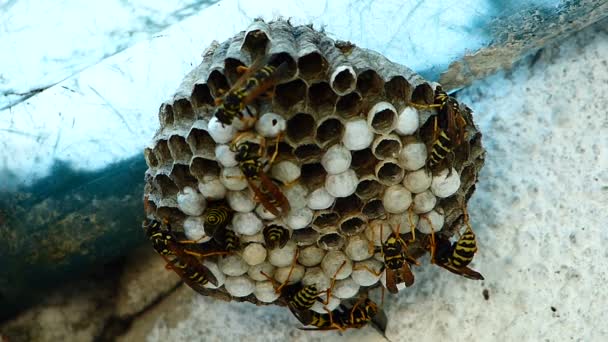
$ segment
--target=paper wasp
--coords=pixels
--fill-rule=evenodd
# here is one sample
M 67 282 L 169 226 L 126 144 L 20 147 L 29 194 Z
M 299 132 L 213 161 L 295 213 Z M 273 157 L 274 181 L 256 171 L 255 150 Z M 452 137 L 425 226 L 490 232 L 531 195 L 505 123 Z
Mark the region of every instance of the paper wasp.
M 268 249 L 283 248 L 289 240 L 290 236 L 289 230 L 281 226 L 277 225 L 267 225 L 263 230 L 263 234 L 266 246 Z
M 400 225 L 398 225 L 397 232 L 392 232 L 388 237 L 386 241 L 382 244 L 381 249 L 384 256 L 386 279 L 386 286 L 390 293 L 398 293 L 397 284 L 404 283 L 408 287 L 412 286 L 414 282 L 414 276 L 409 266 L 410 263 L 414 264 L 418 264 L 418 262 L 407 254 L 407 245 L 399 233 Z
M 437 166 L 441 164 L 445 158 L 449 155 L 466 140 L 466 130 L 467 122 L 460 110 L 459 104 L 455 98 L 450 96 L 443 90 L 441 86 L 437 86 L 435 90 L 434 103 L 430 105 L 424 105 L 412 103 L 412 106 L 423 109 L 436 108 L 439 112 L 434 117 L 432 121 L 428 121 L 424 128 L 428 129 L 428 125 L 432 124 L 432 138 L 430 142 L 429 153 L 429 158 L 427 165 L 431 170 L 435 170 Z
M 288 65 L 286 61 L 276 66 L 269 64 L 259 67 L 263 63 L 255 63 L 249 68 L 242 66 L 237 67 L 237 72 L 243 74 L 229 90 L 220 97 L 215 99 L 215 105 L 218 106 L 215 116 L 223 125 L 231 125 L 235 116 L 242 120 L 243 116 L 242 111 L 258 97 L 266 92 L 284 78 L 288 71 Z
M 276 184 L 267 176 L 264 170 L 267 166 L 273 162 L 278 152 L 278 145 L 279 137 L 277 139 L 275 152 L 269 161 L 263 162 L 262 160 L 265 148 L 264 140 L 259 143 L 244 139 L 244 134 L 234 140 L 230 148 L 236 153 L 235 158 L 257 200 L 270 212 L 276 216 L 286 215 L 290 209 L 289 203 L 287 199 Z
M 234 212 L 223 200 L 218 202 L 210 203 L 203 214 L 204 218 L 204 228 L 207 235 L 212 236 L 214 240 L 228 252 L 236 252 L 240 246 L 240 242 L 239 238 L 234 231 L 228 229 L 227 226 L 231 222 Z
M 149 220 L 147 219 L 143 222 L 142 227 L 157 253 L 161 255 L 167 262 L 167 268 L 173 270 L 191 287 L 198 292 L 200 292 L 200 286 L 204 285 L 209 282 L 216 286 L 218 283 L 216 278 L 209 269 L 200 262 L 199 258 L 215 255 L 229 254 L 228 252 L 219 250 L 209 251 L 210 243 L 200 244 L 193 240 L 181 239 L 178 233 L 172 231 L 170 224 L 166 221 L 162 223 L 157 220 Z M 169 256 L 175 257 L 169 260 Z
M 468 215 L 466 209 L 464 211 L 464 221 L 466 225 L 465 231 L 455 243 L 450 243 L 449 239 L 442 236 L 438 237 L 432 232 L 430 239 L 431 262 L 451 272 L 473 280 L 484 280 L 484 277 L 478 272 L 467 267 L 472 260 L 477 250 L 476 238 L 468 219 Z
M 325 314 L 309 311 L 308 320 L 300 320 L 302 324 L 315 327 L 307 328 L 300 328 L 303 330 L 336 330 L 343 331 L 352 328 L 361 328 L 371 322 L 380 311 L 376 303 L 367 297 L 356 301 L 350 308 L 342 304 L 335 311 L 329 311 Z M 383 334 L 386 327 L 379 327 Z

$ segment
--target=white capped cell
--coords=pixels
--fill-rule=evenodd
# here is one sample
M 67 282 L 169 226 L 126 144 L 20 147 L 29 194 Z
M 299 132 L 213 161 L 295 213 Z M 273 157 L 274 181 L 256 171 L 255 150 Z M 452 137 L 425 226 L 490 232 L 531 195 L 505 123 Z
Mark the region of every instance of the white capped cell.
M 298 257 L 298 262 L 306 267 L 310 267 L 319 265 L 325 255 L 325 250 L 313 245 L 304 248 L 300 250 Z
M 253 292 L 254 296 L 260 301 L 266 303 L 271 303 L 278 299 L 281 293 L 277 293 L 272 282 L 270 281 L 256 281 L 255 288 Z
M 420 193 L 428 189 L 431 185 L 432 180 L 432 176 L 430 172 L 429 172 L 423 168 L 412 172 L 407 173 L 404 178 L 403 183 L 406 189 L 413 193 Z
M 236 133 L 236 129 L 231 125 L 225 125 L 220 122 L 214 115 L 208 123 L 208 132 L 211 137 L 216 143 L 221 144 L 225 144 L 231 141 L 234 137 Z
M 228 276 L 225 281 L 224 286 L 227 292 L 231 295 L 235 297 L 245 297 L 253 293 L 255 286 L 255 282 L 249 278 L 245 276 Z
M 419 125 L 419 118 L 417 110 L 413 107 L 409 106 L 403 109 L 399 114 L 396 129 L 395 127 L 396 132 L 402 135 L 412 135 L 418 129 Z
M 405 145 L 401 150 L 399 154 L 399 162 L 402 167 L 408 171 L 412 171 L 417 170 L 421 168 L 425 165 L 427 156 L 427 149 L 425 144 L 421 142 L 414 142 Z
M 211 261 L 208 259 L 204 259 L 202 262 L 203 265 L 208 268 L 215 277 L 217 281 L 218 285 L 216 286 L 211 283 L 210 282 L 204 285 L 204 287 L 209 288 L 213 288 L 213 289 L 221 287 L 224 283 L 226 278 L 224 274 L 225 273 L 222 273 L 219 267 L 215 262 Z
M 234 254 L 226 255 L 219 259 L 218 264 L 219 267 L 222 272 L 223 273 L 228 276 L 239 276 L 245 274 L 249 268 L 247 264 L 240 255 Z
M 366 121 L 362 119 L 358 119 L 350 121 L 345 124 L 344 134 L 342 138 L 343 145 L 350 151 L 355 151 L 362 150 L 370 146 L 374 138 L 374 134 L 369 126 L 368 126 Z
M 266 220 L 272 220 L 276 218 L 276 216 L 265 208 L 263 204 L 262 205 L 261 203 L 256 206 L 255 212 L 261 219 Z
M 358 183 L 358 179 L 356 174 L 354 170 L 350 169 L 342 173 L 333 175 L 327 175 L 325 182 L 325 188 L 329 194 L 335 197 L 347 197 L 353 194 L 356 190 Z
M 412 202 L 412 197 L 410 192 L 401 185 L 397 184 L 391 186 L 386 189 L 382 199 L 382 202 L 386 212 L 396 214 L 405 212 L 408 209 Z
M 436 232 L 440 231 L 443 227 L 444 221 L 444 217 L 443 212 L 441 209 L 433 210 L 425 214 L 420 215 L 420 219 L 416 228 L 421 232 L 425 234 L 429 234 L 433 231 Z
M 222 199 L 226 196 L 227 190 L 220 180 L 218 176 L 204 176 L 201 182 L 199 182 L 198 187 L 199 190 L 204 197 L 209 200 L 217 200 Z
M 382 220 L 373 220 L 367 227 L 364 232 L 366 239 L 373 242 L 374 246 L 381 246 L 388 237 L 392 232 L 391 228 L 389 224 Z
M 351 152 L 347 148 L 339 144 L 337 144 L 332 146 L 326 151 L 321 160 L 322 165 L 328 174 L 339 174 L 347 170 L 350 166 L 352 159 Z
M 338 280 L 347 278 L 352 272 L 352 262 L 342 251 L 336 250 L 328 251 L 322 261 L 321 266 L 326 275 L 331 278 L 336 277 L 334 278 Z
M 184 232 L 186 236 L 189 240 L 195 240 L 201 243 L 208 242 L 211 238 L 210 236 L 206 236 L 204 229 L 204 217 L 200 216 L 190 216 L 185 219 L 183 224 Z
M 302 279 L 302 285 L 305 286 L 315 285 L 319 291 L 323 291 L 329 288 L 331 280 L 324 272 L 320 267 L 307 267 L 304 276 Z
M 443 170 L 433 177 L 431 185 L 431 190 L 436 197 L 445 198 L 450 196 L 457 192 L 461 184 L 460 176 L 457 171 L 453 168 L 451 168 L 451 173 L 452 174 L 448 175 L 450 170 L 446 169 Z
M 238 191 L 228 191 L 226 198 L 229 205 L 234 211 L 244 213 L 253 211 L 256 205 L 256 203 L 253 199 L 249 189 Z
M 321 210 L 326 209 L 332 206 L 335 201 L 335 197 L 328 193 L 326 189 L 323 187 L 315 190 L 310 193 L 308 197 L 307 205 L 310 209 L 315 210 Z
M 288 285 L 294 284 L 300 281 L 304 276 L 305 272 L 305 268 L 301 265 L 295 264 L 292 269 L 292 265 L 277 268 L 274 274 L 274 278 L 278 283 L 282 284 L 287 281 Z
M 415 195 L 413 202 L 414 203 L 413 208 L 414 212 L 418 214 L 428 212 L 434 208 L 437 202 L 437 199 L 433 193 L 429 190 L 420 193 Z
M 360 235 L 350 236 L 345 248 L 345 253 L 351 260 L 355 261 L 359 261 L 364 260 L 370 258 L 373 254 L 373 244 L 368 241 L 364 236 Z
M 307 188 L 301 184 L 297 183 L 284 188 L 283 191 L 284 196 L 286 197 L 289 203 L 292 210 L 297 210 L 303 208 L 307 205 L 307 200 L 308 192 Z
M 225 187 L 230 190 L 237 191 L 244 190 L 248 184 L 246 179 L 239 167 L 229 167 L 227 168 L 223 168 L 220 176 L 220 180 Z
M 202 214 L 206 206 L 206 201 L 203 195 L 199 193 L 196 189 L 186 186 L 183 190 L 179 192 L 177 196 L 177 200 L 178 208 L 185 214 L 191 216 L 198 216 Z
M 276 248 L 269 251 L 268 256 L 268 260 L 273 266 L 280 267 L 290 266 L 293 263 L 297 248 L 296 244 L 292 241 L 290 241 L 282 248 Z
M 261 273 L 263 272 L 268 275 L 268 276 L 273 277 L 275 269 L 275 267 L 268 262 L 263 262 L 261 263 L 256 265 L 250 266 L 247 272 L 247 275 L 252 279 L 256 281 L 260 281 L 269 280 Z
M 366 260 L 354 263 L 353 271 L 351 277 L 355 282 L 361 286 L 371 286 L 377 283 L 381 276 L 383 265 L 384 265 L 382 261 L 379 261 L 373 258 L 371 258 Z
M 359 292 L 360 285 L 356 282 L 350 277 L 335 281 L 334 287 L 332 291 L 332 295 L 338 298 L 343 299 L 351 298 L 355 296 Z
M 281 116 L 277 114 L 273 113 L 265 113 L 256 121 L 255 128 L 258 133 L 262 136 L 266 138 L 273 138 L 278 136 L 281 132 L 285 131 L 286 127 L 286 123 L 285 119 Z
M 252 212 L 244 213 L 240 213 L 238 212 L 233 215 L 232 224 L 234 231 L 240 234 L 247 235 L 252 235 L 256 234 L 262 230 L 263 226 L 263 222 Z
M 305 207 L 298 210 L 291 210 L 285 219 L 285 222 L 289 228 L 296 230 L 306 228 L 312 221 L 314 213 L 310 208 Z
M 220 144 L 215 147 L 215 152 L 216 160 L 224 167 L 232 167 L 237 166 L 238 163 L 235 158 L 236 153 L 230 149 L 230 146 L 225 144 Z
M 271 174 L 273 178 L 278 180 L 284 184 L 288 184 L 293 182 L 299 178 L 301 174 L 301 170 L 298 165 L 291 161 L 286 160 L 274 164 L 272 167 Z
M 242 256 L 243 260 L 249 265 L 251 266 L 259 264 L 265 261 L 267 254 L 267 250 L 262 244 L 258 243 L 250 243 L 243 249 Z

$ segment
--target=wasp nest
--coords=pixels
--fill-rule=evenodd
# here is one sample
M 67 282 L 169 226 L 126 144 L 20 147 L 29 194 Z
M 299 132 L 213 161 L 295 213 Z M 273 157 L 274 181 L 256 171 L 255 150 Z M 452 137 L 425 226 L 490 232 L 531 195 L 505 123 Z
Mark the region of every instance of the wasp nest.
M 328 307 L 333 310 L 343 299 L 353 297 L 380 283 L 384 260 L 377 249 L 397 227 L 409 241 L 416 232 L 416 240 L 408 245 L 408 254 L 416 258 L 427 252 L 427 235 L 432 231 L 448 237 L 462 226 L 463 206 L 472 193 L 483 158 L 480 135 L 473 123 L 470 110 L 462 104 L 459 111 L 466 120 L 466 151 L 452 151 L 449 165 L 440 170 L 429 170 L 431 132 L 424 130 L 437 110 L 420 106 L 434 104 L 434 86 L 406 67 L 394 63 L 375 52 L 333 40 L 309 26 L 293 26 L 284 20 L 268 23 L 256 20 L 248 30 L 221 44 L 216 43 L 205 52 L 202 63 L 186 76 L 172 100 L 160 105 L 160 127 L 144 154 L 147 164 L 145 198 L 148 217 L 171 222 L 174 231 L 183 231 L 187 237 L 203 243 L 212 238 L 205 224 L 206 209 L 221 201 L 232 210 L 231 220 L 225 228 L 234 232 L 240 241 L 234 253 L 208 257 L 203 261 L 217 279 L 217 285 L 207 284 L 205 294 L 220 298 L 263 303 L 276 303 L 279 296 L 267 275 L 282 283 L 289 277 L 289 283 L 316 284 L 319 289 L 326 289 L 334 277 L 336 281 Z M 255 65 L 259 60 L 272 61 L 283 69 L 283 76 L 264 94 L 259 94 L 231 124 L 223 124 L 215 115 L 219 101 L 242 77 L 242 67 Z M 281 190 L 290 209 L 277 215 L 263 205 L 239 165 L 233 144 L 244 132 L 251 134 L 264 149 L 264 160 L 277 152 L 276 158 L 261 171 Z M 263 232 L 271 227 L 289 232 L 288 240 L 280 246 L 268 244 Z

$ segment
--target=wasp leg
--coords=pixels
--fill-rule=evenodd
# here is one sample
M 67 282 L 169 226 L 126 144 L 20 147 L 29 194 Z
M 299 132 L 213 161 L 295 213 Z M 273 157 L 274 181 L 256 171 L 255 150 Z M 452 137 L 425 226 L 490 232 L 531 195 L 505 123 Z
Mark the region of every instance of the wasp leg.
M 408 221 L 410 225 L 410 229 L 412 234 L 412 239 L 409 240 L 409 243 L 412 243 L 416 241 L 416 235 L 415 231 L 416 231 L 415 226 L 413 223 L 413 204 L 408 210 Z
M 203 258 L 214 255 L 226 255 L 230 254 L 230 252 L 224 251 L 216 251 L 207 253 L 203 253 L 195 252 L 190 250 L 184 249 L 183 252 L 187 254 L 195 256 L 201 258 Z
M 335 285 L 337 275 L 345 265 L 347 261 L 343 261 L 343 262 L 337 270 L 332 278 L 331 282 L 330 283 L 330 287 L 324 291 L 319 292 L 321 293 L 325 292 L 326 294 L 326 300 L 324 301 L 323 302 L 324 305 L 328 305 L 331 296 L 332 290 Z
M 244 74 L 249 71 L 249 68 L 244 66 L 237 66 L 236 71 L 239 74 Z

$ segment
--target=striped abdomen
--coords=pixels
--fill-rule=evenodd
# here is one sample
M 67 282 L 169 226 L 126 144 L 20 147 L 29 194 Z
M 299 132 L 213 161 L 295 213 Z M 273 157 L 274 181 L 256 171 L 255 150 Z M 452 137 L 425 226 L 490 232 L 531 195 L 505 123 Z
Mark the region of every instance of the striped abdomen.
M 196 265 L 192 265 L 188 262 L 182 262 L 178 259 L 173 266 L 174 267 L 181 269 L 182 276 L 188 280 L 195 283 L 202 285 L 206 285 L 209 281 L 206 275 L 200 271 L 198 269 Z
M 311 285 L 304 287 L 295 293 L 288 301 L 288 305 L 292 310 L 301 311 L 309 310 L 313 306 L 315 302 L 318 298 L 320 294 L 318 290 L 315 285 Z
M 403 247 L 393 232 L 387 239 L 383 247 L 384 259 L 387 267 L 394 270 L 399 269 L 404 265 L 405 259 L 403 253 Z
M 467 266 L 472 260 L 477 250 L 475 234 L 469 226 L 464 233 L 455 244 L 453 248 L 452 255 L 448 257 L 448 262 L 455 267 L 460 268 Z
M 447 135 L 444 130 L 440 130 L 437 139 L 433 143 L 431 147 L 431 152 L 429 158 L 429 166 L 433 167 L 441 162 L 452 150 L 452 144 L 451 140 Z
M 224 228 L 231 221 L 233 212 L 230 208 L 222 204 L 217 206 L 211 207 L 206 210 L 204 214 L 204 224 L 205 228 L 210 228 L 212 232 L 219 228 Z
M 284 247 L 288 241 L 290 237 L 289 230 L 281 226 L 275 225 L 269 225 L 264 228 L 263 233 L 264 238 L 265 242 L 267 248 L 271 249 L 280 248 Z

